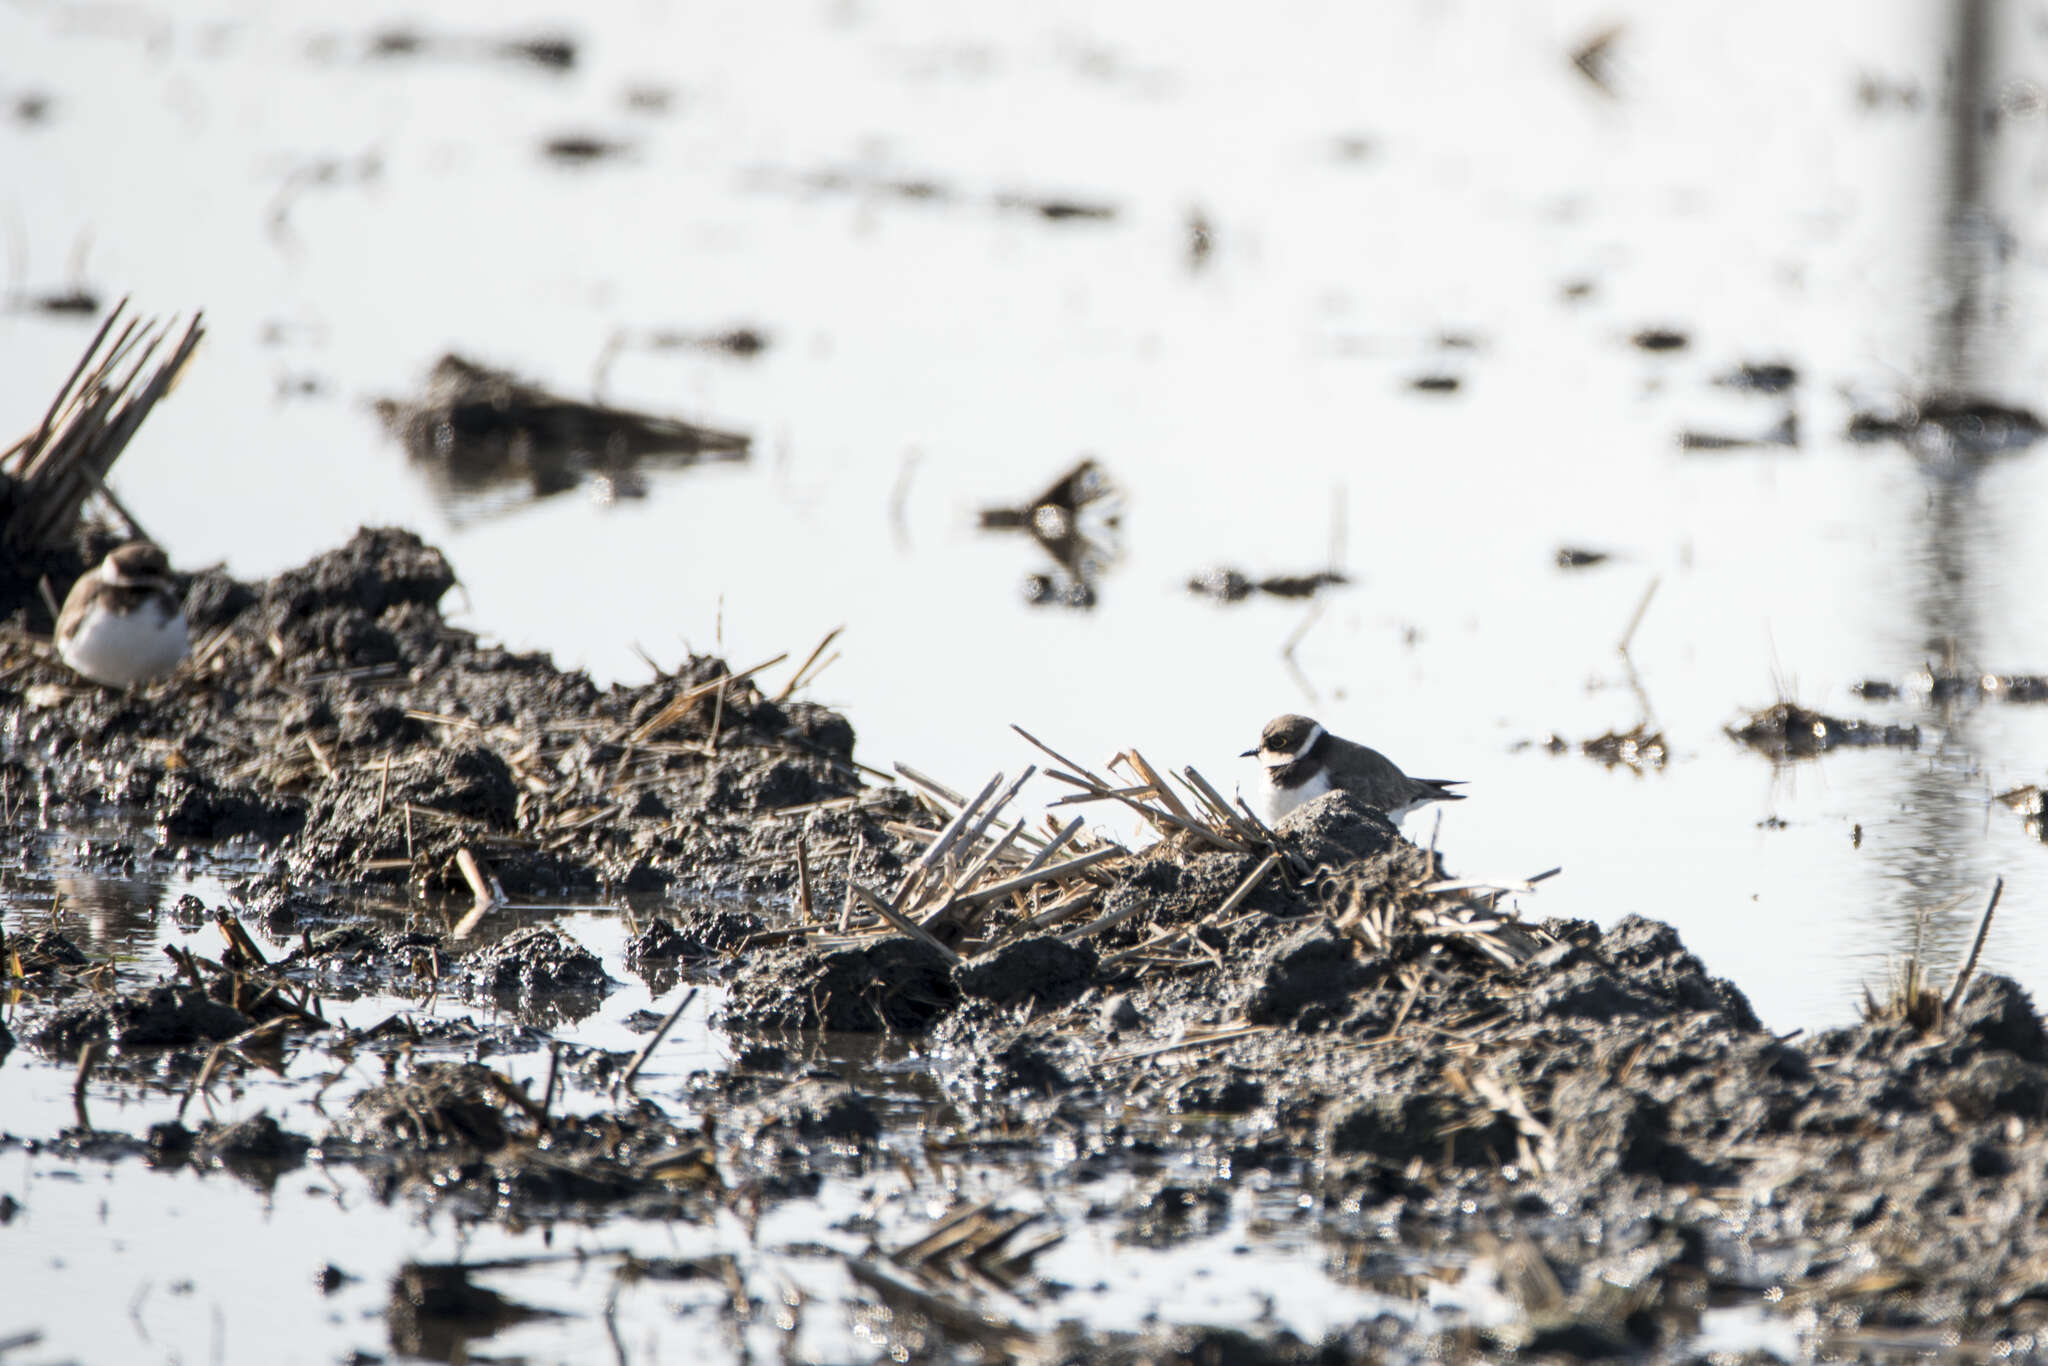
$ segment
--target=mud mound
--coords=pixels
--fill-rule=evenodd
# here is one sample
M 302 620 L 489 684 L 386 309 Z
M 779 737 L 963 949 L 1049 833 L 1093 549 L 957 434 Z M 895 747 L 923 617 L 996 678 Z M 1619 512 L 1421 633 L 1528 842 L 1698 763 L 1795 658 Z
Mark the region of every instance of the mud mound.
M 407 531 L 377 529 L 262 584 L 240 584 L 215 570 L 192 579 L 188 599 L 198 661 L 142 695 L 85 686 L 53 661 L 15 642 L 0 702 L 19 708 L 16 739 L 37 777 L 15 788 L 35 794 L 46 820 L 79 814 L 113 794 L 151 819 L 165 843 L 246 842 L 282 859 L 294 879 L 408 882 L 425 891 L 457 887 L 456 852 L 468 847 L 513 895 L 671 886 L 783 890 L 791 880 L 797 839 L 862 849 L 860 874 L 886 877 L 897 841 L 881 823 L 908 814 L 859 804 L 783 820 L 777 812 L 860 796 L 850 725 L 810 703 L 774 701 L 706 656 L 642 687 L 599 689 L 582 673 L 558 671 L 547 658 L 486 645 L 442 620 L 439 603 L 456 578 L 443 554 Z M 834 893 L 847 865 L 839 858 L 821 876 L 821 894 Z M 25 605 L 16 620 L 47 630 Z
M 84 1044 L 106 1040 L 123 1048 L 168 1047 L 229 1039 L 253 1027 L 256 1022 L 247 1015 L 212 999 L 203 988 L 185 982 L 159 984 L 140 993 L 120 996 L 56 1012 L 29 1035 L 30 1042 L 43 1052 L 69 1058 Z

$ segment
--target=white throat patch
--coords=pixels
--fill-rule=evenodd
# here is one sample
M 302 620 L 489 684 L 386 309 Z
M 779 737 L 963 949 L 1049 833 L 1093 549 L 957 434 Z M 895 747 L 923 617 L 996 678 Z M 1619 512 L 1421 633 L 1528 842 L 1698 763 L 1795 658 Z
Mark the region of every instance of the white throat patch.
M 1318 771 L 1307 781 L 1295 788 L 1284 788 L 1268 779 L 1264 792 L 1264 816 L 1269 824 L 1277 823 L 1290 812 L 1306 802 L 1331 791 L 1332 785 L 1326 772 Z

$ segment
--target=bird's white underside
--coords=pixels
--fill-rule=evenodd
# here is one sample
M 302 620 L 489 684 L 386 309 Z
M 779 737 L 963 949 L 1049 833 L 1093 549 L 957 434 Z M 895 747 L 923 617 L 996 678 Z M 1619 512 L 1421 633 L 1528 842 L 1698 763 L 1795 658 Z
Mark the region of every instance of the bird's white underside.
M 161 604 L 151 599 L 127 614 L 96 610 L 89 613 L 77 632 L 58 649 L 66 665 L 89 680 L 116 687 L 126 687 L 170 672 L 184 656 L 188 647 L 187 625 L 182 610 L 167 613 Z
M 1333 789 L 1327 774 L 1320 771 L 1296 788 L 1286 788 L 1273 781 L 1270 767 L 1264 775 L 1264 816 L 1269 824 L 1276 823 L 1289 813 L 1304 803 Z

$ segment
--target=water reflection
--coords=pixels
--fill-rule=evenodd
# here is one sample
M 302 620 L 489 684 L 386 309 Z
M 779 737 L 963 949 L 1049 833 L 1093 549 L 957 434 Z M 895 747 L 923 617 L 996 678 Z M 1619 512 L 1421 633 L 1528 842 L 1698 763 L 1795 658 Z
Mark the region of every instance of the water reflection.
M 1121 555 L 1122 494 L 1093 458 L 1084 458 L 1037 496 L 1014 508 L 985 508 L 979 516 L 982 530 L 1024 531 L 1053 562 L 1053 570 L 1033 573 L 1025 579 L 1025 599 L 1034 605 L 1053 604 L 1086 609 L 1097 605 L 1096 585 Z
M 1927 394 L 1899 433 L 1921 461 L 1923 478 L 1909 487 L 1922 501 L 1910 612 L 1923 658 L 1940 661 L 1940 674 L 1980 676 L 1982 568 L 1999 563 L 1977 479 L 1986 460 L 2030 446 L 2041 430 L 2031 413 L 1996 399 L 1997 365 L 2012 319 L 2004 268 L 2012 240 L 1999 207 L 1993 154 L 1996 129 L 1997 33 L 2007 17 L 1995 0 L 1954 0 L 1947 35 L 1952 83 L 1943 132 L 1943 201 L 1929 269 L 1934 288 Z M 1934 963 L 1949 969 L 1967 946 L 1992 877 L 1982 837 L 1986 816 L 1974 690 L 1929 688 L 1941 739 L 1935 750 L 1904 769 L 1895 792 L 1910 832 L 1883 866 L 1885 893 L 1872 900 L 1884 925 L 1883 941 L 1899 954 L 1911 954 L 1923 939 Z
M 452 354 L 436 363 L 422 396 L 416 400 L 381 399 L 375 408 L 391 434 L 397 438 L 451 520 L 457 527 L 589 484 L 603 501 L 644 496 L 644 469 L 680 467 L 706 460 L 742 461 L 748 458 L 751 440 L 744 435 L 621 408 L 561 398 L 516 377 Z

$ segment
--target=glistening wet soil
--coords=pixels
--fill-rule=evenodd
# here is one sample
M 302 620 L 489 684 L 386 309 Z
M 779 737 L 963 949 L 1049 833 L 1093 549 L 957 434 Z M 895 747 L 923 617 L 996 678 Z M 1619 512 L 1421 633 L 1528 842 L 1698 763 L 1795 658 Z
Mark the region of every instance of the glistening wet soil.
M 1525 921 L 1497 897 L 1495 920 L 1458 930 L 1426 916 L 1456 872 L 1342 794 L 1318 799 L 1282 822 L 1274 873 L 1245 889 L 1261 858 L 1178 836 L 1080 871 L 1089 916 L 1025 931 L 1036 890 L 996 905 L 981 950 L 965 955 L 870 920 L 845 880 L 895 897 L 912 851 L 941 821 L 906 792 L 865 782 L 847 720 L 696 659 L 644 688 L 603 690 L 537 656 L 509 654 L 441 621 L 449 564 L 411 534 L 377 530 L 261 585 L 202 574 L 191 587 L 199 659 L 189 674 L 135 696 L 77 687 L 17 628 L 6 670 L 11 839 L 112 812 L 131 824 L 73 860 L 115 874 L 189 855 L 238 871 L 212 939 L 154 961 L 107 957 L 26 910 L 9 916 L 3 1055 L 27 1114 L 49 1118 L 83 1072 L 72 1113 L 0 1138 L 31 1169 L 132 1171 L 131 1183 L 226 1171 L 189 1195 L 188 1219 L 283 1195 L 302 1178 L 360 1194 L 358 1224 L 389 1207 L 466 1229 L 479 1246 L 546 1228 L 548 1245 L 438 1260 L 256 1241 L 210 1253 L 218 1261 L 289 1256 L 343 1299 L 363 1276 L 380 1321 L 320 1328 L 333 1348 L 457 1360 L 470 1347 L 587 1355 L 604 1333 L 772 1343 L 831 1359 L 1241 1361 L 1749 1359 L 1943 1349 L 1976 1359 L 2034 1355 L 2048 1198 L 2048 1034 L 2022 989 L 1979 975 L 1952 1009 L 1781 1039 L 1658 922 Z M 1240 1245 L 1310 1248 L 1339 1309 L 1120 1322 L 1103 1289 L 1062 1279 L 1061 1247 L 1092 1237 L 1130 1264 L 1232 1274 Z M 619 952 L 501 907 L 468 939 L 428 911 L 466 896 L 465 849 L 514 897 L 639 888 Z M 681 1076 L 592 1027 L 630 976 L 679 1013 L 701 989 L 731 1056 Z M 30 1231 L 61 1186 L 30 1181 L 6 1215 Z M 413 898 L 403 925 L 365 903 L 397 891 Z

